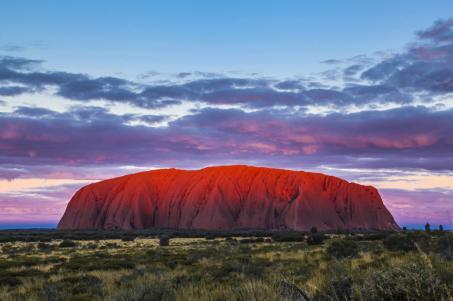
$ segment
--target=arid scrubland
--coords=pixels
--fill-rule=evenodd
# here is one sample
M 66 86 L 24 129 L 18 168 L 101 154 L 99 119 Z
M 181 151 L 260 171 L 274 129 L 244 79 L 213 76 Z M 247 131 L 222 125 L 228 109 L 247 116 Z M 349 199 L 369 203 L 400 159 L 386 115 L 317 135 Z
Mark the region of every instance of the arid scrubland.
M 0 300 L 188 300 L 410 300 L 453 300 L 453 236 L 445 232 L 428 234 L 413 231 L 400 233 L 350 234 L 307 234 L 279 232 L 241 237 L 232 235 L 220 237 L 214 234 L 207 234 L 200 237 L 176 237 L 169 234 L 169 246 L 160 246 L 161 240 L 157 237 L 125 234 L 122 238 L 88 239 L 79 240 L 77 235 L 66 235 L 72 239 L 54 235 L 47 238 L 40 237 L 12 238 L 10 233 L 0 235 Z

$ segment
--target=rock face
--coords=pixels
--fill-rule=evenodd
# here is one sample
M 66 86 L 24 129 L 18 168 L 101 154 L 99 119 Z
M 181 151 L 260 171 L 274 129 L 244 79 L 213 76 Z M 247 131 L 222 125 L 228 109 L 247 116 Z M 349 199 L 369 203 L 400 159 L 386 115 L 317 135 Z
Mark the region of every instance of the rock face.
M 397 229 L 398 225 L 384 205 L 378 192 L 374 187 L 350 183 L 338 178 L 316 173 L 246 166 L 221 166 L 194 170 L 162 169 L 123 176 L 88 185 L 80 189 L 70 201 L 58 227 L 60 229 L 84 229 L 88 228 L 107 229 L 132 229 L 155 228 L 193 229 L 284 229 L 307 230 L 314 226 L 320 229 Z

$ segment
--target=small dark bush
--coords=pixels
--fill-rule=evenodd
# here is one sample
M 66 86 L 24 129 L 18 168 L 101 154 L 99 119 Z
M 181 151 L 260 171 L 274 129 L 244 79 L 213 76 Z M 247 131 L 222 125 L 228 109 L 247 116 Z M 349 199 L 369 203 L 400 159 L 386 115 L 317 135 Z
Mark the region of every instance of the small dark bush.
M 243 244 L 247 244 L 255 242 L 252 240 L 254 239 L 245 238 L 244 239 L 240 239 L 239 242 L 239 243 Z
M 133 236 L 125 236 L 120 239 L 124 242 L 130 242 L 135 241 L 135 237 Z
M 111 249 L 119 247 L 118 246 L 118 244 L 116 243 L 106 243 L 105 246 L 105 248 L 111 248 Z
M 254 243 L 262 243 L 264 242 L 264 238 L 260 237 L 256 238 L 245 238 L 238 241 L 243 244 Z
M 360 241 L 374 241 L 381 240 L 385 239 L 388 235 L 388 233 L 381 232 L 383 233 L 372 233 L 360 235 L 356 235 L 354 238 L 355 240 Z
M 313 226 L 312 228 L 311 226 L 310 233 L 312 234 L 316 234 L 318 232 L 317 227 Z
M 96 243 L 88 243 L 85 247 L 86 249 L 90 249 L 93 250 L 98 248 L 98 244 Z
M 425 231 L 428 233 L 432 232 L 431 231 L 431 227 L 429 223 L 426 223 L 425 226 Z
M 76 256 L 71 258 L 66 262 L 56 266 L 56 268 L 61 268 L 66 270 L 75 271 L 83 271 L 106 270 L 110 270 L 131 269 L 135 267 L 134 261 L 130 258 L 124 255 L 123 256 L 108 254 L 105 257 L 104 254 L 97 254 L 96 257 L 85 255 L 87 256 Z
M 170 238 L 167 236 L 161 236 L 159 240 L 159 245 L 162 246 L 169 246 L 170 242 Z
M 9 286 L 13 287 L 18 286 L 22 284 L 22 280 L 18 277 L 35 277 L 44 275 L 45 273 L 35 269 L 25 269 L 27 270 L 16 271 L 12 270 L 1 271 L 0 269 L 0 287 L 3 286 Z
M 55 247 L 55 246 L 49 243 L 41 242 L 40 241 L 37 245 L 37 248 L 42 251 L 49 251 L 54 249 Z
M 320 285 L 320 289 L 314 296 L 313 300 L 356 300 L 352 298 L 353 290 L 353 283 L 350 265 L 346 262 L 340 261 L 332 262 L 323 272 L 323 279 Z
M 100 297 L 102 294 L 102 281 L 98 278 L 94 276 L 88 275 L 84 275 L 80 276 L 77 276 L 65 278 L 54 282 L 47 283 L 44 287 L 41 293 L 41 297 L 45 300 L 67 300 L 68 296 L 70 296 L 70 300 L 91 300 L 96 299 L 93 297 Z
M 266 240 L 262 237 L 259 237 L 255 239 L 255 242 L 260 243 L 262 243 Z
M 13 287 L 18 286 L 22 284 L 22 281 L 15 276 L 0 276 L 0 287 L 3 286 L 9 286 Z
M 438 238 L 437 244 L 436 247 L 436 251 L 444 258 L 448 260 L 453 260 L 453 236 L 452 234 L 448 234 Z
M 60 248 L 72 248 L 77 246 L 77 245 L 74 241 L 67 239 L 63 240 L 59 245 Z
M 329 245 L 326 250 L 327 255 L 332 258 L 340 259 L 345 258 L 354 258 L 358 256 L 359 252 L 359 246 L 357 242 L 350 239 L 341 239 L 343 240 L 338 240 L 332 241 Z
M 152 301 L 156 300 L 171 301 L 177 300 L 171 282 L 162 280 L 157 280 L 159 281 L 149 282 L 132 287 L 129 289 L 120 293 L 114 300 L 140 301 L 148 300 Z
M 406 235 L 396 234 L 391 234 L 383 240 L 383 244 L 385 248 L 391 251 L 408 251 L 415 250 L 416 248 L 414 239 L 413 239 Z
M 287 231 L 289 232 L 276 232 L 272 234 L 272 240 L 278 242 L 290 242 L 303 241 L 305 240 L 305 236 L 303 233 L 299 232 Z
M 408 263 L 407 262 L 388 267 L 378 272 L 370 274 L 369 279 L 365 279 L 360 288 L 362 292 L 362 296 L 366 296 L 368 300 L 449 300 L 449 288 L 442 283 L 438 277 L 434 274 L 429 266 L 422 262 L 416 261 Z
M 323 243 L 326 238 L 327 237 L 323 234 L 319 233 L 312 234 L 312 233 L 308 236 L 307 241 L 307 243 L 310 245 L 319 245 L 323 244 Z
M 331 282 L 332 288 L 335 293 L 334 295 L 339 296 L 341 301 L 342 300 L 351 300 L 350 295 L 351 297 L 352 293 L 353 282 L 351 277 L 345 277 Z

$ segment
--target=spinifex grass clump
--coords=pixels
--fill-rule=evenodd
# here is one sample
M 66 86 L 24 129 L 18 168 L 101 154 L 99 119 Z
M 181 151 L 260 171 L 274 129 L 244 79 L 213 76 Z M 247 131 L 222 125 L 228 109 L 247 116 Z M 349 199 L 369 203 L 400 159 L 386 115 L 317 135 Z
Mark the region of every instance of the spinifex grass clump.
M 345 258 L 354 258 L 358 256 L 359 254 L 359 245 L 356 241 L 349 239 L 338 239 L 340 240 L 335 240 L 331 242 L 328 246 L 326 250 L 327 255 L 332 258 L 340 259 Z

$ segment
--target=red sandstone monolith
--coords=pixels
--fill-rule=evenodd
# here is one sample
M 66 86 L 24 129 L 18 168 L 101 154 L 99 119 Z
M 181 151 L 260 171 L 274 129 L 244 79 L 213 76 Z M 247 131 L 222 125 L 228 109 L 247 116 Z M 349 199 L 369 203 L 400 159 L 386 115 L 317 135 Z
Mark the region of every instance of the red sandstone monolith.
M 398 225 L 384 205 L 378 192 L 374 187 L 361 185 L 323 174 L 279 169 L 247 166 L 220 166 L 194 170 L 162 169 L 128 175 L 91 184 L 80 189 L 70 201 L 63 216 L 58 225 L 58 229 L 133 229 L 156 228 L 191 229 L 282 229 L 307 230 L 314 226 L 321 230 L 352 229 L 364 229 L 387 230 L 398 229 Z

